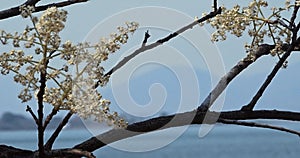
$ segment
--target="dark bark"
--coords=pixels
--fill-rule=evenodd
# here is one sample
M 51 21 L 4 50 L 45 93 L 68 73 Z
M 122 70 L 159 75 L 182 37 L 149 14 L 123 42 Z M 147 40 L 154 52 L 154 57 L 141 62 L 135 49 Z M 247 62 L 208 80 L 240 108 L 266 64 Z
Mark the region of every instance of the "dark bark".
M 294 121 L 300 121 L 300 113 L 294 112 L 283 111 L 269 110 L 261 110 L 259 111 L 229 111 L 220 113 L 214 112 L 210 112 L 194 111 L 182 113 L 174 115 L 164 116 L 147 120 L 129 125 L 126 129 L 115 129 L 91 138 L 73 147 L 75 149 L 79 149 L 87 151 L 92 152 L 108 144 L 112 143 L 116 141 L 146 133 L 150 132 L 169 128 L 174 127 L 183 126 L 191 124 L 202 124 L 205 117 L 205 124 L 213 124 L 217 122 L 215 121 L 222 123 L 222 121 L 218 121 L 223 119 L 232 120 L 244 120 L 267 119 L 272 119 Z
M 78 3 L 86 2 L 89 0 L 69 0 L 56 3 L 47 4 L 47 5 L 36 6 L 36 4 L 36 3 L 41 0 L 29 0 L 23 4 L 28 5 L 30 5 L 35 6 L 35 11 L 33 12 L 38 12 L 43 11 L 50 7 L 54 6 L 59 7 L 63 7 Z M 20 15 L 19 7 L 21 6 L 15 6 L 17 7 L 12 7 L 12 8 L 0 11 L 0 20 L 9 18 Z
M 32 158 L 34 154 L 34 152 L 32 151 L 20 149 L 15 148 L 10 146 L 0 145 L 0 158 Z

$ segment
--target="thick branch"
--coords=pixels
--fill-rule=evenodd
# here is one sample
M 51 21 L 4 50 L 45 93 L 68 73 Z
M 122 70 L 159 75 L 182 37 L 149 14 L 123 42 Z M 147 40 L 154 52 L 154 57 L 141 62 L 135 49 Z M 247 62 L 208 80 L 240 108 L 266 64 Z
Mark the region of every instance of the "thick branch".
M 222 119 L 233 120 L 242 120 L 265 119 L 274 119 L 296 121 L 300 121 L 300 113 L 295 112 L 291 112 L 271 110 L 262 110 L 258 111 L 231 111 L 219 113 L 215 112 L 205 112 L 197 111 L 199 112 L 194 111 L 182 113 L 174 115 L 164 116 L 147 120 L 142 122 L 135 123 L 128 126 L 127 129 L 115 129 L 91 138 L 73 147 L 75 149 L 79 149 L 91 152 L 96 150 L 108 144 L 112 143 L 116 141 L 135 136 L 149 132 L 165 129 L 173 127 L 183 126 L 191 124 L 202 124 L 204 119 L 206 124 L 214 124 L 216 120 Z M 171 120 L 176 117 L 176 122 Z M 193 120 L 191 121 L 185 121 L 187 120 Z
M 28 0 L 22 5 L 29 5 L 34 6 L 41 0 Z
M 65 157 L 69 156 L 74 157 L 84 157 L 82 156 L 89 158 L 95 158 L 95 156 L 90 152 L 84 151 L 77 149 L 57 149 L 59 150 L 54 150 L 44 153 L 47 155 L 45 156 L 52 157 Z
M 49 151 L 51 150 L 54 143 L 59 134 L 65 125 L 66 125 L 73 114 L 72 112 L 69 112 L 64 118 L 57 128 L 56 129 L 48 140 L 46 144 L 45 145 L 45 150 Z
M 86 2 L 89 0 L 66 0 L 68 1 L 64 1 L 56 3 L 49 4 L 40 6 L 36 6 L 34 12 L 38 12 L 43 11 L 50 7 L 54 6 L 59 7 L 63 7 L 78 3 Z M 0 11 L 0 20 L 2 19 L 6 19 L 12 17 L 17 16 L 21 13 L 20 12 L 19 10 L 20 6 L 17 6 L 12 8 Z M 29 0 L 23 4 L 21 5 L 30 5 L 35 6 L 35 5 L 39 0 Z
M 44 93 L 45 95 L 46 81 L 47 81 L 46 76 L 46 70 L 41 70 L 40 75 L 40 83 L 41 83 L 38 94 L 37 93 L 38 103 L 38 144 L 39 156 L 42 157 L 44 156 L 44 135 L 43 120 L 44 114 L 43 109 L 44 111 L 43 98 Z M 46 64 L 43 66 L 47 67 L 48 62 L 46 61 L 45 60 Z

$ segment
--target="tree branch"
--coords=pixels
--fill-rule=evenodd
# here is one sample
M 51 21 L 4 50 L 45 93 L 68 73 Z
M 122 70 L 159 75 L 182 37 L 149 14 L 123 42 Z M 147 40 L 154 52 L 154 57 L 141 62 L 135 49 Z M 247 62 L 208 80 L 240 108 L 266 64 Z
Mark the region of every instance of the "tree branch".
M 214 11 L 217 11 L 218 9 L 217 0 L 213 0 L 213 5 Z
M 27 0 L 26 2 L 21 5 L 27 5 L 34 6 L 41 0 Z
M 286 128 L 282 127 L 275 126 L 266 124 L 262 124 L 254 122 L 249 122 L 233 120 L 221 119 L 219 119 L 218 122 L 220 123 L 227 124 L 231 124 L 244 126 L 253 127 L 257 127 L 271 129 L 285 132 L 293 134 L 295 134 L 300 137 L 300 132 Z
M 38 119 L 34 113 L 29 105 L 27 105 L 26 112 L 29 112 L 34 120 L 36 124 L 37 126 L 39 121 Z
M 259 89 L 258 91 L 249 103 L 241 108 L 241 110 L 253 110 L 253 109 L 257 102 L 261 97 L 266 89 L 270 84 L 271 82 L 282 66 L 287 59 L 289 57 L 293 50 L 295 50 L 295 46 L 299 45 L 300 43 L 300 38 L 296 39 L 298 40 L 292 42 L 292 43 L 287 49 L 285 54 L 281 57 L 279 61 L 274 67 L 270 74 L 269 74 L 267 78 Z M 297 36 L 297 33 L 293 35 L 296 36 Z
M 264 44 L 262 46 L 261 44 L 253 55 L 255 56 L 255 60 L 249 60 L 248 57 L 246 57 L 237 63 L 228 73 L 223 76 L 215 87 L 209 94 L 198 108 L 198 110 L 203 111 L 207 111 L 211 106 L 214 102 L 226 88 L 232 80 L 234 78 L 241 72 L 245 69 L 251 64 L 255 62 L 257 59 L 264 55 L 266 55 L 270 53 L 270 49 L 271 50 L 276 46 L 272 45 Z
M 290 27 L 289 25 L 290 28 L 295 27 L 295 22 L 299 8 L 299 6 L 295 6 L 292 14 L 290 22 Z
M 47 80 L 46 77 L 47 73 L 46 70 L 48 62 L 48 60 L 44 58 L 43 60 L 45 64 L 43 65 L 44 67 L 45 68 L 40 71 L 40 85 L 39 90 L 37 95 L 38 105 L 38 143 L 39 157 L 44 157 L 44 130 L 43 125 L 44 109 L 43 100 L 43 96 L 45 93 L 46 84 Z
M 145 46 L 147 42 L 150 37 L 149 31 L 148 29 L 145 33 L 144 39 L 142 45 L 142 47 L 146 47 Z
M 62 121 L 56 129 L 48 140 L 47 143 L 46 142 L 44 149 L 45 147 L 45 150 L 49 151 L 51 150 L 54 143 L 56 139 L 65 125 L 66 125 L 73 114 L 71 111 L 64 117 L 64 119 Z
M 136 56 L 146 51 L 154 48 L 165 43 L 181 34 L 186 31 L 193 28 L 194 26 L 211 18 L 212 18 L 221 13 L 221 8 L 218 9 L 218 10 L 211 12 L 207 15 L 183 27 L 176 31 L 161 39 L 160 39 L 153 43 L 148 45 L 144 45 L 144 44 L 138 49 L 136 50 L 131 54 L 124 58 L 111 69 L 103 76 L 105 77 L 112 75 L 115 71 L 116 71 L 122 67 L 128 62 Z M 98 80 L 95 85 L 94 87 L 97 88 L 100 84 L 100 82 L 102 81 Z
M 54 107 L 51 112 L 46 118 L 44 122 L 44 127 L 43 125 L 44 131 L 52 119 L 54 115 L 55 116 L 57 114 L 58 110 L 58 108 Z
M 266 119 L 273 119 L 295 121 L 300 121 L 300 113 L 283 111 L 271 110 L 246 111 L 238 111 L 230 111 L 218 113 L 219 112 L 211 112 L 193 111 L 177 114 L 175 115 L 163 116 L 136 123 L 130 125 L 125 129 L 114 129 L 107 132 L 91 138 L 73 147 L 75 149 L 79 149 L 91 152 L 96 150 L 108 144 L 112 143 L 116 141 L 146 133 L 150 132 L 169 128 L 174 127 L 183 126 L 193 124 L 202 124 L 205 117 L 205 124 L 212 124 L 216 123 L 216 118 L 219 122 L 220 119 L 235 120 L 243 120 Z M 176 117 L 176 122 L 171 120 Z M 193 120 L 191 121 L 185 121 L 187 120 Z
M 76 157 L 80 156 L 81 157 L 83 156 L 89 158 L 96 158 L 91 152 L 79 150 L 80 149 L 57 149 L 59 150 L 54 150 L 44 153 L 47 155 L 45 156 L 52 157 L 65 157 L 67 156 Z
M 43 11 L 50 7 L 54 6 L 59 7 L 63 7 L 78 3 L 86 2 L 89 0 L 67 0 L 65 1 L 45 5 L 37 6 L 35 7 L 35 11 L 33 12 L 38 12 Z M 19 9 L 21 5 L 12 8 L 0 11 L 0 20 L 5 19 L 16 16 L 18 16 L 20 13 Z M 29 0 L 22 4 L 23 5 L 30 5 L 35 6 L 38 1 L 41 1 L 39 0 Z

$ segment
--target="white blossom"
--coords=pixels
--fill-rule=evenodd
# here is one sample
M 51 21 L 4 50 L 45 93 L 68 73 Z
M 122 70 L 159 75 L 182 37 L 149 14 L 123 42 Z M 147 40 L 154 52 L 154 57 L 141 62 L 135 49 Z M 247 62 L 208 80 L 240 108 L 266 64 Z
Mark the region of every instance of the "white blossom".
M 119 50 L 122 44 L 126 44 L 129 37 L 138 27 L 137 22 L 126 22 L 125 27 L 121 26 L 117 27 L 118 32 L 111 34 L 109 38 L 101 38 L 98 43 L 92 44 L 86 42 L 75 44 L 68 40 L 62 44 L 60 35 L 59 33 L 64 29 L 67 18 L 67 12 L 53 7 L 47 9 L 39 18 L 35 17 L 31 14 L 35 8 L 31 6 L 21 6 L 20 9 L 22 17 L 30 17 L 33 26 L 27 26 L 22 33 L 15 32 L 13 34 L 0 30 L 0 40 L 2 44 L 7 44 L 12 40 L 12 46 L 18 49 L 13 49 L 9 52 L 0 53 L 0 66 L 1 74 L 6 75 L 10 73 L 14 73 L 14 81 L 20 84 L 24 87 L 18 96 L 22 102 L 27 102 L 33 98 L 37 99 L 37 95 L 39 88 L 40 73 L 43 71 L 47 72 L 46 79 L 47 84 L 43 98 L 43 102 L 51 105 L 60 110 L 69 110 L 77 114 L 83 118 L 93 118 L 97 121 L 102 122 L 104 121 L 116 127 L 124 128 L 127 124 L 125 120 L 119 117 L 117 113 L 110 111 L 110 101 L 103 98 L 99 90 L 94 87 L 95 83 L 100 81 L 100 86 L 106 86 L 110 76 L 103 75 L 105 71 L 101 63 L 109 59 L 109 55 Z M 76 69 L 74 74 L 70 69 Z M 59 64 L 51 64 L 53 63 L 61 63 Z

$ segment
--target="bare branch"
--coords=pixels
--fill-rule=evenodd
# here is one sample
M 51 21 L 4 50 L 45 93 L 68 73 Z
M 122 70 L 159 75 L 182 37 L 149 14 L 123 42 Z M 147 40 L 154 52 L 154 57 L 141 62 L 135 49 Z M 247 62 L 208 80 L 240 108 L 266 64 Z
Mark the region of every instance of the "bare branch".
M 213 5 L 214 11 L 217 11 L 218 9 L 217 0 L 213 0 Z
M 290 56 L 291 52 L 291 51 L 287 52 L 286 52 L 275 66 L 272 71 L 268 76 L 267 78 L 262 85 L 258 91 L 249 103 L 241 108 L 241 110 L 253 110 L 253 109 L 257 102 L 261 97 L 266 89 L 270 84 L 272 80 L 273 80 L 275 76 L 279 71 L 282 66 L 288 57 Z
M 212 18 L 221 13 L 221 9 L 220 7 L 217 11 L 211 12 L 207 15 L 185 26 L 163 38 L 158 40 L 154 43 L 147 45 L 143 46 L 136 50 L 131 54 L 123 59 L 118 63 L 110 70 L 104 75 L 106 77 L 111 75 L 116 71 L 122 67 L 129 61 L 137 55 L 146 51 L 154 48 L 165 43 L 181 34 L 186 31 L 193 28 L 195 26 L 202 22 L 203 22 L 211 18 Z M 95 88 L 97 88 L 99 85 L 100 80 L 99 82 L 96 82 Z
M 54 143 L 56 139 L 62 130 L 65 125 L 66 125 L 73 114 L 71 111 L 70 111 L 64 118 L 57 128 L 56 129 L 48 140 L 46 144 L 45 145 L 45 150 L 51 151 L 49 150 L 51 150 Z
M 219 119 L 238 120 L 243 120 L 266 119 L 274 119 L 294 121 L 300 121 L 300 113 L 295 112 L 291 112 L 271 110 L 246 111 L 238 111 L 230 111 L 218 113 L 219 112 L 212 112 L 192 111 L 178 114 L 174 115 L 165 116 L 154 118 L 144 121 L 132 124 L 127 127 L 127 129 L 114 129 L 107 132 L 91 138 L 73 147 L 75 149 L 79 149 L 91 152 L 113 142 L 127 138 L 150 132 L 169 128 L 174 127 L 183 126 L 191 124 L 203 124 L 204 118 L 207 119 L 207 115 L 210 120 L 205 120 L 205 124 L 212 124 L 216 123 L 216 117 L 218 121 L 218 116 L 220 116 Z M 176 117 L 176 121 L 170 121 L 175 117 Z M 190 122 L 185 120 L 192 120 Z
M 36 124 L 37 126 L 38 124 L 38 119 L 34 113 L 29 105 L 27 105 L 26 112 L 29 112 L 33 118 Z
M 75 157 L 79 156 L 81 157 L 83 156 L 89 158 L 97 158 L 90 152 L 77 149 L 57 149 L 59 150 L 54 150 L 44 153 L 47 155 L 45 156 L 52 157 L 61 157 L 70 156 Z
M 259 46 L 256 52 L 254 52 L 255 58 L 255 60 L 249 60 L 248 57 L 246 57 L 237 63 L 228 73 L 223 76 L 215 87 L 209 94 L 206 98 L 198 108 L 198 110 L 203 111 L 207 111 L 211 106 L 214 102 L 226 88 L 232 80 L 234 78 L 241 72 L 245 69 L 256 60 L 262 56 L 265 55 L 269 54 L 271 49 L 272 50 L 275 46 L 274 45 L 270 45 L 264 44 Z
M 44 130 L 45 130 L 52 119 L 54 115 L 55 116 L 57 114 L 58 110 L 58 108 L 54 107 L 51 112 L 46 118 L 44 122 L 44 127 L 43 125 Z
M 142 45 L 142 47 L 146 47 L 145 46 L 147 42 L 150 37 L 149 31 L 148 29 L 145 33 L 144 39 Z
M 59 7 L 63 7 L 78 3 L 86 2 L 89 0 L 68 0 L 60 2 L 57 3 L 53 3 L 45 5 L 37 6 L 36 5 L 35 10 L 34 12 L 38 12 L 43 11 L 50 7 L 54 6 Z M 20 5 L 12 8 L 0 11 L 0 20 L 2 19 L 6 19 L 11 17 L 18 16 L 20 13 L 19 9 L 21 5 Z M 39 0 L 29 0 L 23 4 L 22 5 L 30 5 L 35 6 L 35 5 Z
M 35 7 L 35 11 L 33 12 L 38 12 L 43 11 L 50 7 L 55 7 L 59 8 L 64 7 L 75 4 L 84 2 L 88 2 L 90 0 L 67 0 L 65 1 L 64 1 L 56 3 L 49 4 Z
M 26 2 L 21 5 L 29 5 L 34 6 L 41 0 L 27 0 Z
M 290 28 L 295 27 L 295 20 L 297 16 L 297 14 L 299 10 L 299 6 L 295 6 L 294 8 L 290 22 L 290 27 L 292 27 Z
M 295 49 L 295 46 L 298 46 L 300 42 L 300 38 L 299 38 L 291 44 L 286 51 L 286 53 L 280 58 L 279 62 L 275 65 L 273 69 L 258 91 L 249 103 L 241 108 L 241 110 L 253 110 L 253 109 L 257 102 L 261 97 L 266 89 L 270 84 L 273 79 L 289 56 L 290 56 L 291 52 Z M 293 35 L 295 36 L 296 35 L 297 37 L 297 34 Z
M 300 137 L 300 132 L 286 128 L 277 126 L 270 125 L 266 124 L 262 124 L 254 122 L 249 122 L 233 120 L 221 119 L 219 119 L 218 122 L 225 124 L 231 124 L 245 126 L 251 127 L 255 127 L 266 128 L 275 130 L 282 131 L 293 134 L 295 134 Z

